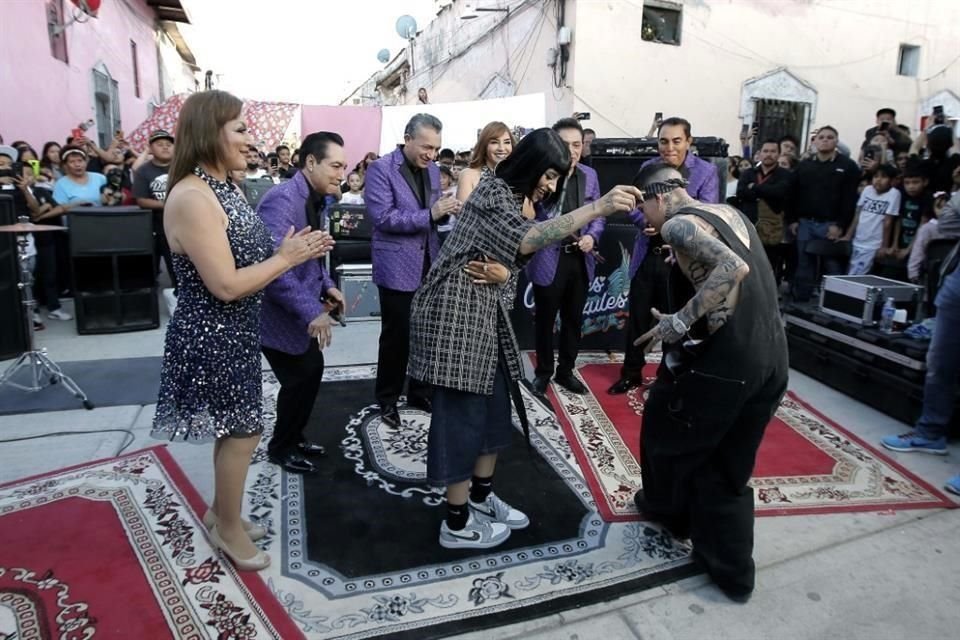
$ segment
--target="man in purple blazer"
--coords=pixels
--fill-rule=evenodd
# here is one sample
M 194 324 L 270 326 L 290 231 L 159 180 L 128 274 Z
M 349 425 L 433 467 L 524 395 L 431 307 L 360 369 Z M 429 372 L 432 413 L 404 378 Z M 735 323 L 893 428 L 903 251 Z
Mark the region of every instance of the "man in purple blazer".
M 533 389 L 536 393 L 544 394 L 554 371 L 554 328 L 558 312 L 560 317 L 558 353 L 555 382 L 574 393 L 583 394 L 588 391 L 573 373 L 580 343 L 583 311 L 589 285 L 593 279 L 596 259 L 594 251 L 599 249 L 599 240 L 605 226 L 605 219 L 601 217 L 589 224 L 583 231 L 542 249 L 535 254 L 527 267 L 527 274 L 533 284 L 535 307 L 535 340 L 537 359 Z M 563 118 L 551 127 L 566 143 L 571 155 L 571 168 L 564 182 L 561 195 L 555 207 L 548 211 L 538 206 L 536 220 L 542 221 L 573 211 L 600 198 L 597 174 L 593 169 L 579 164 L 584 140 L 584 131 L 579 121 L 573 118 Z
M 324 370 L 323 348 L 330 344 L 332 323 L 328 312 L 338 307 L 342 313 L 344 299 L 320 261 L 307 261 L 284 274 L 266 287 L 261 314 L 261 339 L 262 351 L 280 383 L 276 425 L 268 447 L 269 460 L 295 473 L 315 473 L 318 466 L 306 456 L 324 454 L 324 447 L 305 440 L 303 433 L 311 414 Z M 300 229 L 308 225 L 315 229 L 324 229 L 323 213 L 325 196 L 339 193 L 346 164 L 342 138 L 337 133 L 317 132 L 307 136 L 300 149 L 300 169 L 293 178 L 269 190 L 259 203 L 257 210 L 278 244 L 290 228 Z
M 442 124 L 435 116 L 421 113 L 413 116 L 406 126 L 403 145 L 370 165 L 365 176 L 364 198 L 373 226 L 372 248 L 373 280 L 378 287 L 381 312 L 381 325 L 375 393 L 383 421 L 394 428 L 401 424 L 396 404 L 404 388 L 409 352 L 410 308 L 414 294 L 439 252 L 438 223 L 459 212 L 461 203 L 452 197 L 440 198 L 440 170 L 433 162 L 441 146 Z M 411 378 L 407 405 L 430 412 L 429 386 Z
M 635 346 L 634 341 L 648 331 L 653 322 L 651 306 L 661 310 L 667 307 L 667 278 L 670 268 L 665 262 L 666 255 L 661 237 L 649 230 L 640 208 L 628 215 L 632 222 L 642 230 L 637 236 L 631 258 L 629 273 L 631 280 L 629 295 L 629 319 L 627 327 L 624 363 L 618 380 L 607 391 L 611 394 L 623 394 L 642 383 L 642 371 L 645 361 L 646 343 Z M 662 121 L 659 128 L 658 139 L 659 157 L 648 160 L 640 168 L 655 162 L 663 162 L 677 168 L 688 181 L 686 189 L 690 196 L 703 203 L 720 203 L 720 182 L 717 168 L 708 161 L 701 159 L 689 152 L 692 141 L 690 122 L 682 118 L 673 117 Z

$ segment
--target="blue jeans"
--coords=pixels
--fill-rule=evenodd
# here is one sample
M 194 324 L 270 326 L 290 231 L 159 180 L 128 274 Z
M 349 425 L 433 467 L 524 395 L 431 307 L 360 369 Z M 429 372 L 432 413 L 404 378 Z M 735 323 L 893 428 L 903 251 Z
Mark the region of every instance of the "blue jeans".
M 835 222 L 820 222 L 807 218 L 801 218 L 799 222 L 796 241 L 797 245 L 798 258 L 796 271 L 792 288 L 793 297 L 796 302 L 807 302 L 811 297 L 815 283 L 817 264 L 817 257 L 806 253 L 806 246 L 809 241 L 819 239 L 826 239 L 829 228 Z M 838 275 L 844 273 L 844 260 L 834 257 L 822 256 L 821 260 L 822 264 L 822 275 Z
M 922 414 L 915 427 L 918 435 L 924 438 L 933 439 L 945 437 L 955 402 L 956 387 L 960 370 L 960 300 L 960 268 L 956 268 L 945 280 L 936 298 L 937 313 L 934 333 L 927 356 L 927 368 L 925 380 Z

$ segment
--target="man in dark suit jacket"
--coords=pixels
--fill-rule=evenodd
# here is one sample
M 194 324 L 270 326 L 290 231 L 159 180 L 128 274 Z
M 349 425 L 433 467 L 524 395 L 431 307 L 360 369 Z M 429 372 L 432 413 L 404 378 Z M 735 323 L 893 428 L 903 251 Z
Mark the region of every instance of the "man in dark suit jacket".
M 408 364 L 410 311 L 413 296 L 439 252 L 438 222 L 459 212 L 461 203 L 453 197 L 440 198 L 440 170 L 433 162 L 441 146 L 442 123 L 430 114 L 416 114 L 406 125 L 402 146 L 371 164 L 366 173 L 364 195 L 368 213 L 373 223 L 372 251 L 373 281 L 378 286 L 382 325 L 379 345 L 376 396 L 384 423 L 399 427 L 400 421 L 397 404 L 403 389 Z M 430 411 L 429 387 L 411 378 L 408 393 L 408 406 Z
M 558 360 L 555 379 L 557 383 L 574 393 L 582 394 L 588 391 L 573 373 L 580 343 L 583 311 L 588 289 L 593 278 L 596 260 L 594 252 L 598 250 L 600 237 L 605 227 L 605 218 L 598 218 L 580 232 L 542 249 L 536 253 L 527 268 L 527 273 L 534 285 L 533 289 L 536 308 L 535 323 L 535 337 L 537 360 L 533 390 L 543 395 L 554 372 L 554 327 L 558 313 L 560 317 Z M 570 173 L 566 176 L 561 196 L 554 209 L 548 211 L 538 206 L 536 217 L 538 221 L 546 220 L 575 210 L 600 198 L 597 174 L 593 169 L 578 164 L 584 143 L 584 129 L 575 118 L 566 118 L 558 121 L 553 128 L 567 144 L 572 159 Z

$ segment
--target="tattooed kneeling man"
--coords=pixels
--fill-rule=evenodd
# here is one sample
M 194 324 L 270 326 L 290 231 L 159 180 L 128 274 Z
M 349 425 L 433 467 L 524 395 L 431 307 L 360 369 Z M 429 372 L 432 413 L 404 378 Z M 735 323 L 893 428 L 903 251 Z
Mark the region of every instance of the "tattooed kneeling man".
M 434 486 L 446 486 L 447 514 L 440 528 L 439 544 L 447 548 L 491 548 L 506 541 L 512 530 L 528 527 L 530 518 L 501 499 L 492 490 L 497 453 L 510 445 L 514 434 L 509 400 L 512 394 L 519 414 L 524 415 L 516 385 L 522 371 L 517 343 L 500 290 L 537 250 L 557 242 L 602 217 L 635 209 L 642 194 L 633 186 L 617 186 L 605 196 L 563 216 L 536 224 L 529 214 L 534 204 L 554 201 L 570 168 L 572 157 L 558 133 L 544 127 L 527 135 L 491 174 L 484 176 L 463 206 L 458 221 L 412 301 L 409 375 L 435 386 L 428 444 L 427 480 Z M 511 486 L 515 495 L 523 489 Z
M 642 168 L 633 182 L 643 193 L 643 214 L 676 256 L 669 280 L 671 310 L 651 310 L 658 324 L 636 342 L 652 338 L 664 342 L 664 356 L 646 401 L 641 436 L 642 489 L 635 498 L 641 512 L 665 525 L 676 537 L 691 539 L 694 558 L 728 597 L 739 602 L 747 601 L 754 588 L 755 568 L 753 560 L 754 491 L 747 485 L 761 439 L 787 388 L 788 364 L 786 340 L 778 308 L 777 289 L 773 272 L 754 226 L 733 206 L 700 203 L 685 192 L 686 181 L 676 169 L 661 163 Z

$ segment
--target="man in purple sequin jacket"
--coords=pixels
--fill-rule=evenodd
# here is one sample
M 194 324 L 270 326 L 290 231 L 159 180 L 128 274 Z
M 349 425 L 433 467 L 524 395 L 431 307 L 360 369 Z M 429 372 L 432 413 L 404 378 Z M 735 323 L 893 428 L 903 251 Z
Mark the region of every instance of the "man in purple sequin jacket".
M 292 269 L 266 287 L 261 314 L 261 348 L 281 386 L 277 401 L 277 419 L 273 435 L 268 445 L 268 454 L 271 461 L 294 473 L 314 473 L 318 469 L 309 456 L 324 454 L 323 447 L 305 440 L 303 434 L 318 392 L 324 369 L 323 348 L 330 344 L 332 323 L 328 312 L 338 305 L 342 311 L 343 297 L 319 260 L 310 260 Z M 320 132 L 307 135 L 300 150 L 301 168 L 293 178 L 267 191 L 256 209 L 278 245 L 290 228 L 300 229 L 308 225 L 316 229 L 325 229 L 324 212 L 325 196 L 339 192 L 346 163 L 342 139 L 337 133 Z
M 670 268 L 665 262 L 666 255 L 661 238 L 648 229 L 642 212 L 639 208 L 629 214 L 631 221 L 642 230 L 637 235 L 631 258 L 629 273 L 631 280 L 629 295 L 629 317 L 626 334 L 625 357 L 619 380 L 608 389 L 609 394 L 622 394 L 641 384 L 647 344 L 633 345 L 634 341 L 648 331 L 653 324 L 652 307 L 662 311 L 667 308 L 667 276 Z M 720 178 L 715 165 L 690 153 L 692 138 L 690 122 L 682 118 L 673 117 L 664 120 L 660 125 L 658 135 L 659 157 L 648 160 L 642 166 L 657 162 L 664 162 L 679 169 L 688 182 L 686 189 L 691 197 L 703 203 L 720 203 Z

